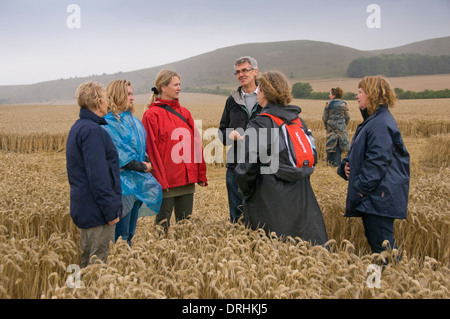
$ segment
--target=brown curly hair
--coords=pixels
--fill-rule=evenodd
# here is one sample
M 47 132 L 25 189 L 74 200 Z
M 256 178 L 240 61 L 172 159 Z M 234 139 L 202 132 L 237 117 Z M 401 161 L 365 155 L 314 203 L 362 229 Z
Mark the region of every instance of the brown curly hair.
M 259 88 L 263 93 L 268 103 L 279 104 L 285 106 L 289 104 L 292 100 L 291 90 L 287 79 L 285 75 L 278 71 L 269 71 L 261 74 L 257 77 L 257 81 Z
M 391 109 L 394 105 L 396 100 L 396 96 L 394 91 L 390 85 L 387 81 L 383 76 L 365 76 L 359 83 L 357 87 L 362 89 L 367 94 L 368 98 L 368 103 L 367 110 L 370 115 L 374 114 L 378 109 L 378 105 L 388 105 Z
M 330 91 L 332 95 L 333 95 L 338 99 L 342 98 L 343 94 L 343 90 L 341 88 L 337 87 L 336 88 L 332 88 Z

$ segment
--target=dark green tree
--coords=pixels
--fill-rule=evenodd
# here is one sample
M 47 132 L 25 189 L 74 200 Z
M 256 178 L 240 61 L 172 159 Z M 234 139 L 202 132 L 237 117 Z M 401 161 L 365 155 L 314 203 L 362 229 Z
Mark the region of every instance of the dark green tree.
M 307 83 L 298 82 L 294 84 L 292 88 L 292 94 L 294 98 L 309 98 L 313 90 L 311 85 L 308 83 Z
M 377 56 L 359 58 L 352 61 L 347 70 L 347 76 L 353 78 L 360 78 L 366 76 L 375 75 L 379 74 L 390 77 L 418 75 L 445 74 L 450 73 L 450 55 L 435 56 L 431 56 L 416 54 L 402 54 L 398 55 L 392 54 L 386 55 L 382 54 Z

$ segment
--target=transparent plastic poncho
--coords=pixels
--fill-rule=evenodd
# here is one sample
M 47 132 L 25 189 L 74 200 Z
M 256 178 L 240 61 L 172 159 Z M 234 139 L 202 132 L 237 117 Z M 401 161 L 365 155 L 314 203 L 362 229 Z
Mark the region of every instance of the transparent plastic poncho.
M 146 132 L 141 122 L 129 111 L 119 114 L 120 121 L 110 112 L 104 117 L 108 124 L 103 126 L 112 139 L 116 147 L 119 157 L 119 163 L 121 168 L 133 160 L 140 162 L 145 161 L 146 139 Z M 130 195 L 134 196 L 143 203 L 139 211 L 140 217 L 158 214 L 162 200 L 162 188 L 156 179 L 149 173 L 144 173 L 131 170 L 125 170 L 121 169 L 120 175 L 123 198 L 129 199 Z M 124 201 L 123 217 L 132 209 L 128 206 L 129 200 Z

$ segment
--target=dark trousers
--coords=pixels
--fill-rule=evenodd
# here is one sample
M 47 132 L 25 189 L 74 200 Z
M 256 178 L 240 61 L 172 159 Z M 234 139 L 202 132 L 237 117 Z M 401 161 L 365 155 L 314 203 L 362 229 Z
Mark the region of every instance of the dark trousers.
M 382 245 L 385 240 L 389 240 L 390 248 L 394 249 L 398 249 L 394 237 L 394 218 L 385 217 L 376 215 L 363 213 L 362 218 L 363 223 L 366 237 L 373 253 L 380 253 L 387 249 Z
M 175 211 L 175 217 L 176 221 L 189 218 L 192 213 L 193 207 L 194 195 L 193 193 L 180 196 L 167 198 L 163 198 L 160 210 L 155 219 L 155 225 L 162 225 L 167 232 L 170 225 L 170 221 L 173 211 Z
M 335 152 L 327 152 L 327 164 L 336 167 L 340 166 L 341 162 L 341 150 L 339 144 L 338 144 Z
M 242 215 L 243 204 L 243 200 L 242 195 L 239 191 L 238 187 L 235 181 L 235 173 L 233 168 L 227 168 L 226 177 L 226 185 L 228 194 L 228 198 L 230 214 L 230 222 L 236 223 Z

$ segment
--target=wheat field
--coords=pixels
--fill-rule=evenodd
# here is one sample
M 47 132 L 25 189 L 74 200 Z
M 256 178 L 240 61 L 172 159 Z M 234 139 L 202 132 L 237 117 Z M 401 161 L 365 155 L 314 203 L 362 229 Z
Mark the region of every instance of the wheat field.
M 408 220 L 395 222 L 395 233 L 400 249 L 371 255 L 360 220 L 343 218 L 347 183 L 337 176 L 335 169 L 325 166 L 325 134 L 321 118 L 324 101 L 294 100 L 303 109 L 302 116 L 315 135 L 320 159 L 311 181 L 324 217 L 329 239 L 328 250 L 296 239 L 279 240 L 276 235 L 266 236 L 261 230 L 251 231 L 239 224 L 230 224 L 225 182 L 225 166 L 220 163 L 208 164 L 208 187 L 197 188 L 192 219 L 171 225 L 167 237 L 159 227 L 153 225 L 154 217 L 139 218 L 132 248 L 120 240 L 112 245 L 107 264 L 95 263 L 77 273 L 71 267 L 79 263 L 81 253 L 79 232 L 69 217 L 69 186 L 67 181 L 64 147 L 68 131 L 78 115 L 79 107 L 67 105 L 40 105 L 0 106 L 0 298 L 54 298 L 239 299 L 291 299 L 295 298 L 318 299 L 393 299 L 450 298 L 450 207 L 448 199 L 450 195 L 450 135 L 450 100 L 431 100 L 400 101 L 392 111 L 397 120 L 411 157 L 411 179 Z M 195 119 L 202 120 L 203 131 L 217 127 L 226 97 L 183 93 L 180 103 L 189 108 Z M 390 260 L 400 251 L 403 257 L 399 263 L 390 263 L 380 275 L 378 285 L 370 285 L 370 266 L 384 260 Z M 348 130 L 351 136 L 361 119 L 355 102 L 349 102 L 352 120 Z M 142 118 L 147 96 L 137 97 L 136 115 Z

